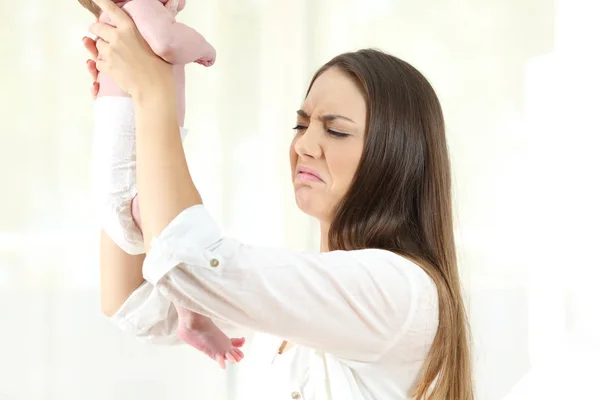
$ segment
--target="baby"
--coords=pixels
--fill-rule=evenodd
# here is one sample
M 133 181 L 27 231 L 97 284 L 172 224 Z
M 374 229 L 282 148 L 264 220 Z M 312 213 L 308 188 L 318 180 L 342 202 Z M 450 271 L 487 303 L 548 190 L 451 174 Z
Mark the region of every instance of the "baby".
M 133 255 L 144 253 L 136 185 L 135 123 L 132 99 L 106 74 L 98 73 L 99 90 L 94 105 L 94 137 L 93 152 L 94 196 L 102 227 L 109 237 L 126 252 Z M 185 139 L 186 131 L 183 127 L 185 115 L 185 64 L 196 63 L 211 67 L 215 60 L 215 50 L 196 30 L 175 21 L 175 15 L 185 7 L 185 0 L 129 0 L 115 2 L 132 18 L 141 34 L 156 54 L 166 61 L 172 64 L 177 86 L 177 107 L 181 138 Z M 225 369 L 225 359 L 235 364 L 244 357 L 239 347 L 243 344 L 243 339 L 229 339 L 210 319 L 186 309 L 176 306 L 179 318 L 177 333 L 182 340 L 216 360 Z M 90 0 L 78 0 L 81 5 L 93 13 L 100 22 L 111 23 L 108 17 Z

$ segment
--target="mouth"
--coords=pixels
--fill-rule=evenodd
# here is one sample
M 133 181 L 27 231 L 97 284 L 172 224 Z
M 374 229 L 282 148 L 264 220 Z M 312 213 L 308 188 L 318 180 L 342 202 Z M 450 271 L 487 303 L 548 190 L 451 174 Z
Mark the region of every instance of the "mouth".
M 296 179 L 300 181 L 309 182 L 324 182 L 316 170 L 303 166 L 298 166 L 296 169 Z

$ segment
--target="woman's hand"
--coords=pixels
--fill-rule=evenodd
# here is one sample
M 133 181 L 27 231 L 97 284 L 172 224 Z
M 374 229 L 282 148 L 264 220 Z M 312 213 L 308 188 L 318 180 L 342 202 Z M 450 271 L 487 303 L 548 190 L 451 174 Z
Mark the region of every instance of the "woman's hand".
M 139 32 L 131 18 L 111 0 L 93 0 L 106 14 L 115 26 L 97 22 L 90 26 L 89 32 L 98 36 L 96 46 L 99 54 L 95 61 L 97 70 L 107 74 L 126 92 L 130 94 L 134 99 L 141 96 L 143 90 L 156 90 L 160 93 L 165 88 L 174 88 L 174 83 L 172 66 L 153 53 L 151 49 Z
M 90 38 L 86 36 L 82 40 L 84 46 L 89 53 L 92 58 L 87 60 L 86 63 L 87 69 L 92 77 L 93 81 L 90 91 L 94 100 L 97 96 L 99 91 L 99 85 L 97 81 L 98 73 L 95 60 L 97 59 L 98 55 L 98 51 L 96 47 L 96 42 Z

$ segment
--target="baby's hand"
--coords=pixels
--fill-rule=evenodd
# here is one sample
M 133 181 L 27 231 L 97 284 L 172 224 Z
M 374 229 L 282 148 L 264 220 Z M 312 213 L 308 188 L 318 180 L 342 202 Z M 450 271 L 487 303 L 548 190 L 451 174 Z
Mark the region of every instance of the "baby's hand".
M 88 51 L 93 59 L 88 59 L 86 62 L 87 69 L 93 79 L 93 83 L 90 91 L 94 99 L 97 97 L 99 89 L 99 83 L 97 82 L 98 72 L 96 65 L 96 60 L 98 56 L 98 51 L 96 46 L 96 42 L 87 36 L 82 39 L 84 46 Z

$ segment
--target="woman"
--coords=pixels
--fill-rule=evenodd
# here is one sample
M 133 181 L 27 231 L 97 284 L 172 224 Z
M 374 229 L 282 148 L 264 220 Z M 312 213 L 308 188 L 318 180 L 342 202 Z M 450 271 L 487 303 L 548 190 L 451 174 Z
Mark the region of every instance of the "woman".
M 133 98 L 136 117 L 139 203 L 147 257 L 129 256 L 103 236 L 101 254 L 103 310 L 124 329 L 157 342 L 174 339 L 177 322 L 174 304 L 207 316 L 223 327 L 230 325 L 287 339 L 289 363 L 281 365 L 290 373 L 288 398 L 301 399 L 434 399 L 469 400 L 473 397 L 466 316 L 460 290 L 453 236 L 449 163 L 441 108 L 433 89 L 422 75 L 407 63 L 380 52 L 368 50 L 337 56 L 317 72 L 298 115 L 296 133 L 289 151 L 297 206 L 321 222 L 321 253 L 299 253 L 245 245 L 223 235 L 202 205 L 202 199 L 190 178 L 179 134 L 171 67 L 152 53 L 127 15 L 109 0 L 94 0 L 109 16 L 117 27 L 96 23 L 89 30 L 98 37 L 96 68 L 110 75 Z

